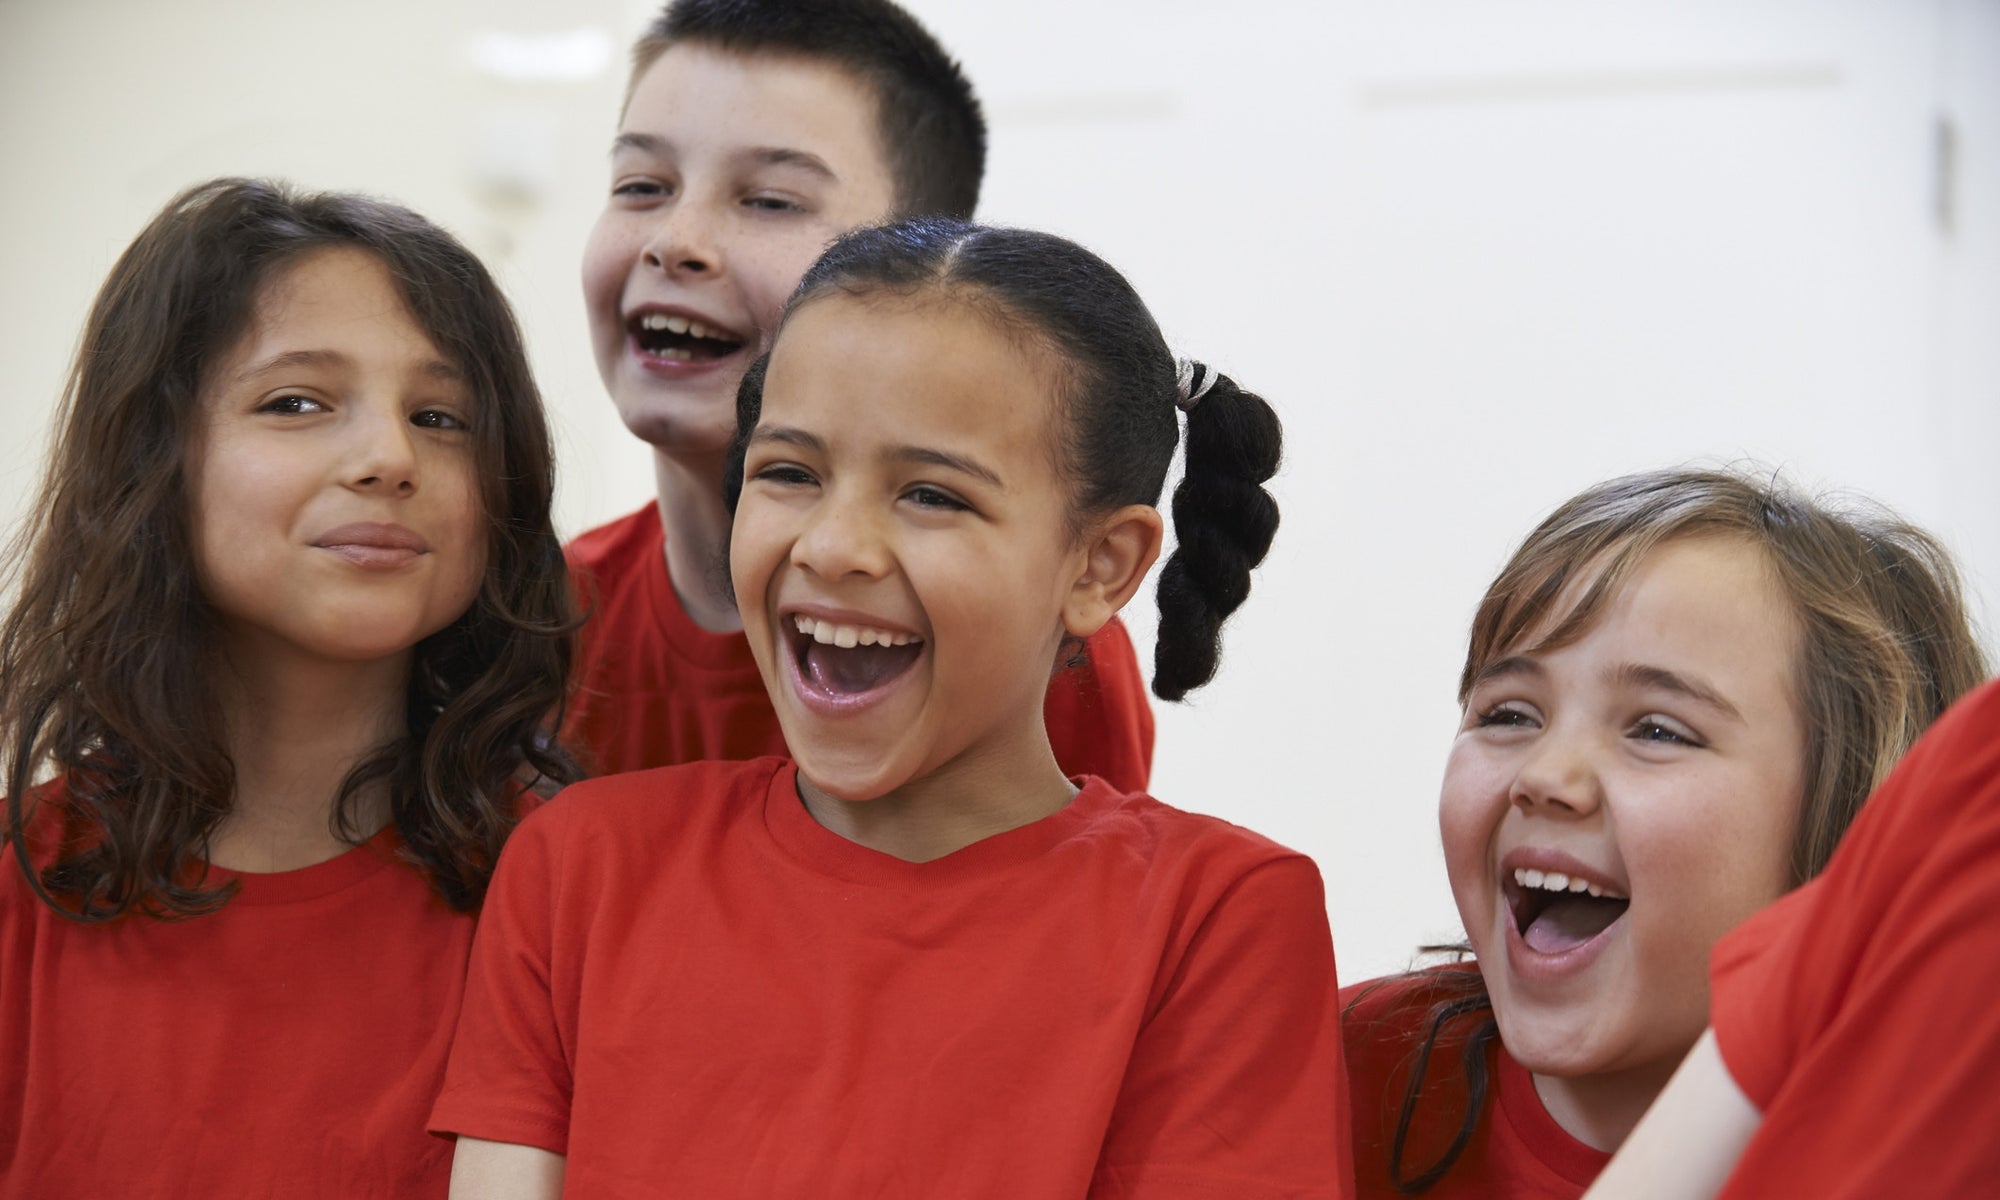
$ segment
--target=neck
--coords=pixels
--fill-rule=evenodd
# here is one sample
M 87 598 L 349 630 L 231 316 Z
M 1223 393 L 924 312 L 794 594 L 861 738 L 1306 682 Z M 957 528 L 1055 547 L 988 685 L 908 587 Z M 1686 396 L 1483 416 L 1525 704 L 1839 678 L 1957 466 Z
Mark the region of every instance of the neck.
M 743 627 L 734 604 L 723 585 L 724 557 L 731 519 L 722 495 L 722 465 L 720 461 L 694 463 L 655 449 L 655 471 L 659 505 L 665 534 L 668 575 L 684 610 L 699 628 L 712 632 L 735 632 Z
M 922 863 L 942 858 L 983 840 L 1050 816 L 1067 806 L 1077 793 L 1055 761 L 1038 707 L 1030 735 L 1015 740 L 1021 744 L 998 752 L 970 752 L 878 798 L 847 801 L 820 790 L 801 769 L 797 783 L 802 801 L 815 822 L 845 839 L 904 861 Z
M 268 645 L 240 646 L 223 655 L 214 673 L 227 747 L 236 773 L 231 810 L 211 840 L 210 861 L 232 870 L 264 872 L 293 870 L 332 858 L 351 847 L 333 827 L 340 784 L 353 767 L 402 733 L 410 655 L 362 664 L 311 660 Z M 386 791 L 378 785 L 357 796 L 350 814 L 355 830 L 373 833 L 390 819 Z
M 1678 1059 L 1664 1064 L 1651 1064 L 1626 1071 L 1569 1078 L 1538 1074 L 1532 1075 L 1537 1093 L 1548 1113 L 1567 1133 L 1595 1149 L 1607 1152 L 1616 1151 L 1663 1089 L 1679 1063 Z

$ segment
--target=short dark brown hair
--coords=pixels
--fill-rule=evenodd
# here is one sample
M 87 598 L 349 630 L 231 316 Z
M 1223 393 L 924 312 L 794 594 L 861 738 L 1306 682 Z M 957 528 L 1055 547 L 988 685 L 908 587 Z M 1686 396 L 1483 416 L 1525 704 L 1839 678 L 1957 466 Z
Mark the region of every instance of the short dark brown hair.
M 977 205 L 984 169 L 987 135 L 980 104 L 960 67 L 914 17 L 888 0 L 673 0 L 635 43 L 627 96 L 654 61 L 675 43 L 693 42 L 740 54 L 787 54 L 829 63 L 848 71 L 873 91 L 879 108 L 877 130 L 892 173 L 898 216 L 971 217 Z

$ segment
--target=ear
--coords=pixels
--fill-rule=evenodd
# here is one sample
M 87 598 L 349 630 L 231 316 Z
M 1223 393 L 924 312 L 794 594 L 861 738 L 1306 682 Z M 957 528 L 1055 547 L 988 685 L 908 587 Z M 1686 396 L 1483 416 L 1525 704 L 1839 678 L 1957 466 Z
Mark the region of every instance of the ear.
M 1063 604 L 1064 629 L 1072 636 L 1087 638 L 1097 632 L 1133 597 L 1161 551 L 1165 531 L 1160 511 L 1149 505 L 1128 505 L 1093 523 L 1084 535 L 1082 567 Z

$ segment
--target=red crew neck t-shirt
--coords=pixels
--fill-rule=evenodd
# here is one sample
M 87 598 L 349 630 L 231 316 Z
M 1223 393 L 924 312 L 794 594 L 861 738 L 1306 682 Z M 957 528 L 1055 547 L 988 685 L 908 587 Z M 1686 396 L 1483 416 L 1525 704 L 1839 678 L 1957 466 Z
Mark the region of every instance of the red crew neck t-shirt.
M 216 912 L 173 922 L 135 916 L 100 925 L 77 925 L 36 899 L 7 848 L 0 866 L 0 1199 L 98 1200 L 107 1197 L 207 1200 L 212 1197 L 363 1198 L 444 1197 L 449 1179 L 450 1147 L 425 1134 L 425 1118 L 440 1084 L 460 1002 L 475 921 L 450 909 L 415 870 L 395 857 L 401 842 L 391 827 L 362 845 L 316 866 L 271 875 L 211 870 L 211 879 L 240 881 L 239 893 Z
M 1725 1065 L 1764 1118 L 1721 1195 L 1725 1197 L 1811 1196 L 1819 1200 L 1884 1196 L 1965 1197 L 2000 1195 L 2000 684 L 1989 684 L 1962 700 L 1923 737 L 1864 807 L 1822 876 L 1753 917 L 1719 944 L 1712 960 L 1711 1021 Z
M 1310 860 L 1226 822 L 1180 812 L 1091 778 L 1065 810 L 928 863 L 909 863 L 844 840 L 815 823 L 800 801 L 791 762 L 700 763 L 577 784 L 522 825 L 505 851 L 483 917 L 459 1035 L 432 1128 L 566 1154 L 565 1197 L 947 1197 L 1334 1197 L 1348 1194 L 1347 1124 L 1332 952 L 1319 877 Z
M 1465 993 L 1449 985 L 1473 964 L 1458 964 L 1352 985 L 1341 992 L 1345 1049 L 1349 1076 L 1358 1198 L 1372 1200 L 1402 1197 L 1389 1178 L 1390 1149 L 1404 1096 L 1436 1002 Z M 1436 1200 L 1574 1200 L 1582 1196 L 1610 1158 L 1564 1131 L 1540 1102 L 1531 1074 L 1507 1053 L 1496 1035 L 1485 1048 L 1489 1090 L 1472 1137 L 1452 1167 L 1422 1196 Z M 1462 1057 L 1468 1036 L 1491 1011 L 1452 1020 L 1433 1049 L 1403 1157 L 1403 1172 L 1409 1178 L 1436 1161 L 1455 1135 L 1466 1112 L 1467 1094 Z
M 716 633 L 701 629 L 684 611 L 666 569 L 664 530 L 657 504 L 577 536 L 566 551 L 590 615 L 581 636 L 577 690 L 565 723 L 565 740 L 588 756 L 590 768 L 603 775 L 705 760 L 737 760 L 786 754 L 782 732 L 745 637 L 740 632 Z M 1087 641 L 1086 665 L 1057 672 L 1046 696 L 1045 717 L 1056 760 L 1066 774 L 1102 776 L 1124 791 L 1143 791 L 1149 780 L 1155 725 L 1133 647 L 1122 623 L 1115 619 Z

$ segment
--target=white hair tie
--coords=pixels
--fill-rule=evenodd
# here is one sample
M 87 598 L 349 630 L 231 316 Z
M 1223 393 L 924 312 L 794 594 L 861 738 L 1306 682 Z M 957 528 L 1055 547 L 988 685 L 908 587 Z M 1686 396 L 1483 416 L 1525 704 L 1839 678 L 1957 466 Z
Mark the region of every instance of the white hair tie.
M 1177 406 L 1184 412 L 1191 412 L 1199 401 L 1207 394 L 1219 377 L 1219 373 L 1206 365 L 1188 358 L 1182 357 L 1176 360 L 1177 388 Z

